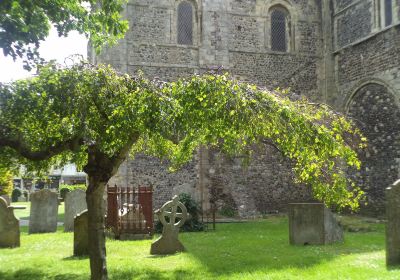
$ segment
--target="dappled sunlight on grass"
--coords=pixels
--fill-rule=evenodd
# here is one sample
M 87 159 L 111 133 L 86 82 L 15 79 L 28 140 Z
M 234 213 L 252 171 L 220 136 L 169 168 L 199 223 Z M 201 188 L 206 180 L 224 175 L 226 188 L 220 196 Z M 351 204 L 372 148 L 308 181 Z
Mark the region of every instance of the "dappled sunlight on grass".
M 215 232 L 182 233 L 179 237 L 187 249 L 186 252 L 168 256 L 153 256 L 149 255 L 151 240 L 125 241 L 107 240 L 107 256 L 109 275 L 111 280 L 140 279 L 153 280 L 176 279 L 282 279 L 400 279 L 400 269 L 387 270 L 385 266 L 384 235 L 383 225 L 377 225 L 375 232 L 346 233 L 344 243 L 325 246 L 290 246 L 288 242 L 288 226 L 286 217 L 271 217 L 266 220 L 235 224 L 218 224 Z M 89 259 L 72 257 L 73 234 L 63 233 L 61 227 L 56 234 L 42 234 L 28 235 L 23 227 L 21 247 L 14 249 L 0 249 L 0 280 L 21 279 L 65 279 L 77 280 L 89 278 Z

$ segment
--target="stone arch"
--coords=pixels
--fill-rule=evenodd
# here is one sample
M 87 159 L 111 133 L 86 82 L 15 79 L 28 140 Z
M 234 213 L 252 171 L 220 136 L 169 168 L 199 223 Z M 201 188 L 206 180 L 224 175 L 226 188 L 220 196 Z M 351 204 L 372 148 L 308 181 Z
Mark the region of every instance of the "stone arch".
M 399 175 L 400 155 L 400 109 L 396 97 L 390 89 L 382 82 L 373 81 L 368 83 L 363 83 L 350 97 L 347 103 L 346 109 L 347 113 L 354 121 L 368 140 L 368 148 L 359 151 L 359 156 L 362 161 L 362 165 L 361 170 L 353 174 L 360 185 L 367 193 L 368 206 L 364 209 L 373 214 L 384 214 L 384 190 L 397 179 Z

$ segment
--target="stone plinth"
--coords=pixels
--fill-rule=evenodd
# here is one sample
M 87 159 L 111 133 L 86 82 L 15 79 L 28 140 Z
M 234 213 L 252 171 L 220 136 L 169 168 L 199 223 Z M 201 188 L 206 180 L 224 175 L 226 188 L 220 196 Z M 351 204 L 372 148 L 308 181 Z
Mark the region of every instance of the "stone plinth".
M 0 247 L 20 247 L 20 236 L 19 221 L 14 215 L 12 207 L 9 207 L 5 199 L 0 196 Z
M 337 222 L 331 211 L 325 207 L 324 203 L 293 203 L 289 205 L 289 236 L 290 244 L 295 245 L 323 245 L 343 241 L 343 233 L 342 229 Z
M 74 191 L 66 193 L 65 204 L 64 229 L 65 232 L 73 231 L 74 227 L 74 217 L 78 214 L 82 212 L 87 209 L 86 199 L 86 195 L 85 191 L 79 189 Z
M 54 232 L 57 230 L 58 202 L 58 197 L 57 193 L 51 191 L 47 190 L 41 190 L 37 192 L 31 194 L 31 204 L 29 224 L 29 234 L 35 233 L 39 233 Z
M 389 266 L 396 266 L 400 265 L 400 180 L 397 180 L 392 186 L 386 189 L 386 213 L 387 217 L 386 232 L 386 264 Z
M 78 214 L 74 219 L 74 247 L 73 252 L 74 256 L 82 256 L 87 255 L 89 254 L 88 247 L 88 211 L 86 210 Z

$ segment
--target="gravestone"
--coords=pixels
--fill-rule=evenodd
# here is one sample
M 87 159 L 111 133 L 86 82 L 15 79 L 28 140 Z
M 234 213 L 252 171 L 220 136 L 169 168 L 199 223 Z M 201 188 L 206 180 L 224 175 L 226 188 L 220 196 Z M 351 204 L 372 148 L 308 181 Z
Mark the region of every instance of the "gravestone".
M 0 197 L 2 197 L 6 202 L 9 207 L 11 203 L 11 201 L 10 196 L 8 195 L 1 195 Z
M 185 249 L 181 242 L 179 241 L 178 237 L 179 229 L 184 223 L 187 217 L 187 210 L 184 204 L 180 202 L 178 196 L 174 196 L 172 200 L 165 203 L 160 209 L 155 212 L 163 226 L 162 235 L 156 241 L 152 243 L 151 248 L 150 254 L 155 255 L 159 255 L 172 254 L 178 252 L 184 251 Z M 180 212 L 177 210 L 180 209 Z
M 400 180 L 397 180 L 392 186 L 386 189 L 386 214 L 387 218 L 386 231 L 386 262 L 387 266 L 396 266 L 400 265 Z
M 73 250 L 74 256 L 82 256 L 87 255 L 89 254 L 88 249 L 88 212 L 89 211 L 85 210 L 84 211 L 76 215 L 74 219 L 74 248 Z
M 0 197 L 0 247 L 20 247 L 20 237 L 19 220 L 14 216 L 13 207 L 9 206 L 4 198 Z
M 39 233 L 54 232 L 57 230 L 58 202 L 58 194 L 49 190 L 45 189 L 31 194 L 31 204 L 29 224 L 29 234 L 35 233 Z
M 78 214 L 82 212 L 87 209 L 86 199 L 86 195 L 85 191 L 79 189 L 74 191 L 66 193 L 65 204 L 64 229 L 65 232 L 73 231 L 74 227 L 74 217 Z
M 343 231 L 330 210 L 322 203 L 291 203 L 289 206 L 289 236 L 290 244 L 295 245 L 321 245 L 334 243 L 343 241 Z

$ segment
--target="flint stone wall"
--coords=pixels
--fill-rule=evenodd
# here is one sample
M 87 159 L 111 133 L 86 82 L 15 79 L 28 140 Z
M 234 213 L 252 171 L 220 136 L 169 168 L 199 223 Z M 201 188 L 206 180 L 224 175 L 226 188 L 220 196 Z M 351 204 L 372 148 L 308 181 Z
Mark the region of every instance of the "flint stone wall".
M 398 13 L 400 5 L 400 1 L 393 1 L 393 26 L 386 27 L 382 26 L 382 15 L 373 0 L 358 1 L 336 0 L 333 19 L 336 25 L 341 27 L 335 29 L 335 48 L 333 57 L 337 92 L 333 102 L 334 106 L 343 110 L 352 118 L 368 140 L 368 148 L 358 151 L 362 164 L 361 170 L 350 173 L 366 193 L 368 205 L 361 208 L 364 215 L 384 216 L 385 210 L 385 188 L 397 179 L 400 174 L 400 111 L 400 17 Z
M 29 234 L 36 233 L 40 233 L 55 232 L 57 229 L 58 205 L 58 194 L 49 190 L 45 189 L 31 194 L 30 198 L 31 200 L 31 204 L 29 224 Z

